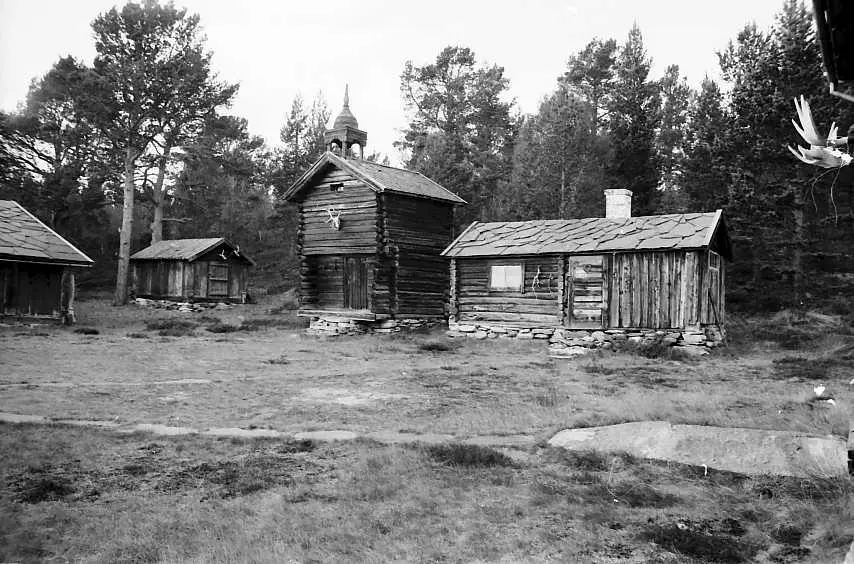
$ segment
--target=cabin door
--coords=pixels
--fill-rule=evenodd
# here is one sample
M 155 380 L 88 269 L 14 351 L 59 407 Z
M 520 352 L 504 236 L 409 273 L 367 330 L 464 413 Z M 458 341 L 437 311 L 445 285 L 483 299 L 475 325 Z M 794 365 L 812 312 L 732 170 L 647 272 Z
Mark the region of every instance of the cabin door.
M 593 256 L 578 256 L 570 257 L 568 263 L 567 282 L 566 286 L 568 290 L 567 309 L 567 319 L 571 328 L 597 329 L 604 327 L 605 312 L 604 261 L 601 255 Z
M 344 259 L 344 309 L 368 310 L 368 270 L 367 257 L 361 256 L 346 256 Z
M 213 298 L 228 298 L 229 274 L 228 263 L 209 262 L 208 270 L 208 297 Z

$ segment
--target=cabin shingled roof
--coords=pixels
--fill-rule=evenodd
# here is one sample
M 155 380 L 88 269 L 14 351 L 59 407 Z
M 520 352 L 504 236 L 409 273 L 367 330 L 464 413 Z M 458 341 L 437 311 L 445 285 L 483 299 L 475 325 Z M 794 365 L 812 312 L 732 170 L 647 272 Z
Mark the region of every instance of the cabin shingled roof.
M 224 238 L 201 238 L 162 240 L 133 254 L 129 259 L 134 260 L 179 260 L 192 261 L 221 244 L 227 245 L 234 251 L 239 249 Z M 253 260 L 239 251 L 239 256 L 251 264 L 255 264 Z
M 474 222 L 441 254 L 448 257 L 508 256 L 567 253 L 588 254 L 612 252 L 683 249 L 697 249 L 709 246 L 718 225 L 722 224 L 721 209 L 715 212 L 657 215 L 615 219 L 595 218 L 560 220 L 538 220 L 518 222 Z M 731 259 L 727 249 L 724 258 Z
M 38 219 L 18 203 L 12 200 L 0 200 L 0 259 L 27 262 L 44 263 L 73 266 L 91 266 L 94 261 Z
M 285 194 L 285 199 L 291 199 L 310 183 L 312 179 L 329 165 L 348 171 L 365 182 L 376 191 L 398 193 L 418 197 L 449 202 L 455 204 L 466 204 L 465 200 L 418 172 L 376 163 L 370 161 L 358 159 L 344 159 L 330 152 L 326 152 L 307 172 L 291 186 Z

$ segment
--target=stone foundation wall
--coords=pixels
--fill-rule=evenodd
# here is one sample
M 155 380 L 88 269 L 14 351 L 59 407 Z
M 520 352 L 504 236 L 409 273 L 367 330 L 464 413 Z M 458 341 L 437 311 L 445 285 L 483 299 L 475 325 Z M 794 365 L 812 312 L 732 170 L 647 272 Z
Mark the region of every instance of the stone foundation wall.
M 307 330 L 307 334 L 334 336 L 338 335 L 383 334 L 412 331 L 424 328 L 429 328 L 444 322 L 439 319 L 389 319 L 373 321 L 356 320 L 350 318 L 334 316 L 312 317 Z
M 548 340 L 555 331 L 555 328 L 529 328 L 495 325 L 491 325 L 480 323 L 458 323 L 453 321 L 449 321 L 449 329 L 446 334 L 450 337 L 466 337 L 478 339 L 499 338 L 514 338 L 524 340 L 530 340 L 535 339 Z
M 698 355 L 708 354 L 709 349 L 723 345 L 724 335 L 717 326 L 713 325 L 691 329 L 679 330 L 610 329 L 606 330 L 583 330 L 551 327 L 527 328 L 486 324 L 481 322 L 465 323 L 450 321 L 447 336 L 481 339 L 510 338 L 529 340 L 535 339 L 548 340 L 550 353 L 554 356 L 574 356 L 598 349 L 616 349 L 624 347 L 660 345 L 680 347 L 681 352 Z

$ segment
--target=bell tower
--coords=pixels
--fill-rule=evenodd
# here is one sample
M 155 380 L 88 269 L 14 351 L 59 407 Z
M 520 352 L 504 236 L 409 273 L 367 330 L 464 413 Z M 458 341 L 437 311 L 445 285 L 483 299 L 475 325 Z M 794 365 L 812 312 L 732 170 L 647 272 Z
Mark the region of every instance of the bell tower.
M 359 158 L 364 160 L 364 149 L 367 139 L 367 133 L 359 129 L 357 120 L 349 108 L 349 93 L 347 84 L 345 89 L 343 109 L 334 122 L 333 127 L 324 134 L 324 140 L 327 150 L 337 154 L 344 158 L 353 157 L 353 145 L 359 145 Z

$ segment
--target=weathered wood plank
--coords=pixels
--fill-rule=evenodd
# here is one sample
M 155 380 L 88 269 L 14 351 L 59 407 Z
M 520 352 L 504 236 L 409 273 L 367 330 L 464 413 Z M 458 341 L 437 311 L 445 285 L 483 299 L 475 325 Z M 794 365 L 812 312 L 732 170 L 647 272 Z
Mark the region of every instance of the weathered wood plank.
M 643 292 L 645 287 L 646 281 L 642 267 L 643 262 L 638 254 L 633 254 L 629 256 L 632 263 L 632 290 L 631 294 L 632 306 L 632 324 L 636 327 L 643 327 L 645 322 L 643 306 Z
M 686 276 L 687 280 L 686 291 L 686 298 L 685 321 L 687 326 L 693 326 L 698 323 L 697 314 L 698 316 L 696 294 L 699 280 L 698 265 L 696 254 L 693 250 L 686 252 Z
M 557 315 L 508 313 L 502 312 L 479 312 L 475 313 L 469 312 L 464 312 L 460 314 L 460 321 L 503 321 L 507 322 L 518 321 L 540 323 L 547 325 L 556 325 L 558 321 Z
M 620 295 L 620 277 L 619 275 L 621 266 L 618 255 L 612 253 L 609 259 L 609 268 L 608 272 L 609 282 L 609 297 L 608 316 L 607 318 L 609 327 L 619 327 Z
M 648 261 L 650 269 L 649 283 L 651 287 L 649 308 L 651 316 L 652 327 L 658 328 L 661 327 L 661 270 L 661 253 L 645 253 L 649 256 Z
M 631 300 L 631 269 L 629 256 L 625 254 L 619 254 L 621 266 L 620 295 L 620 320 L 619 327 L 631 327 L 631 315 L 632 311 Z

